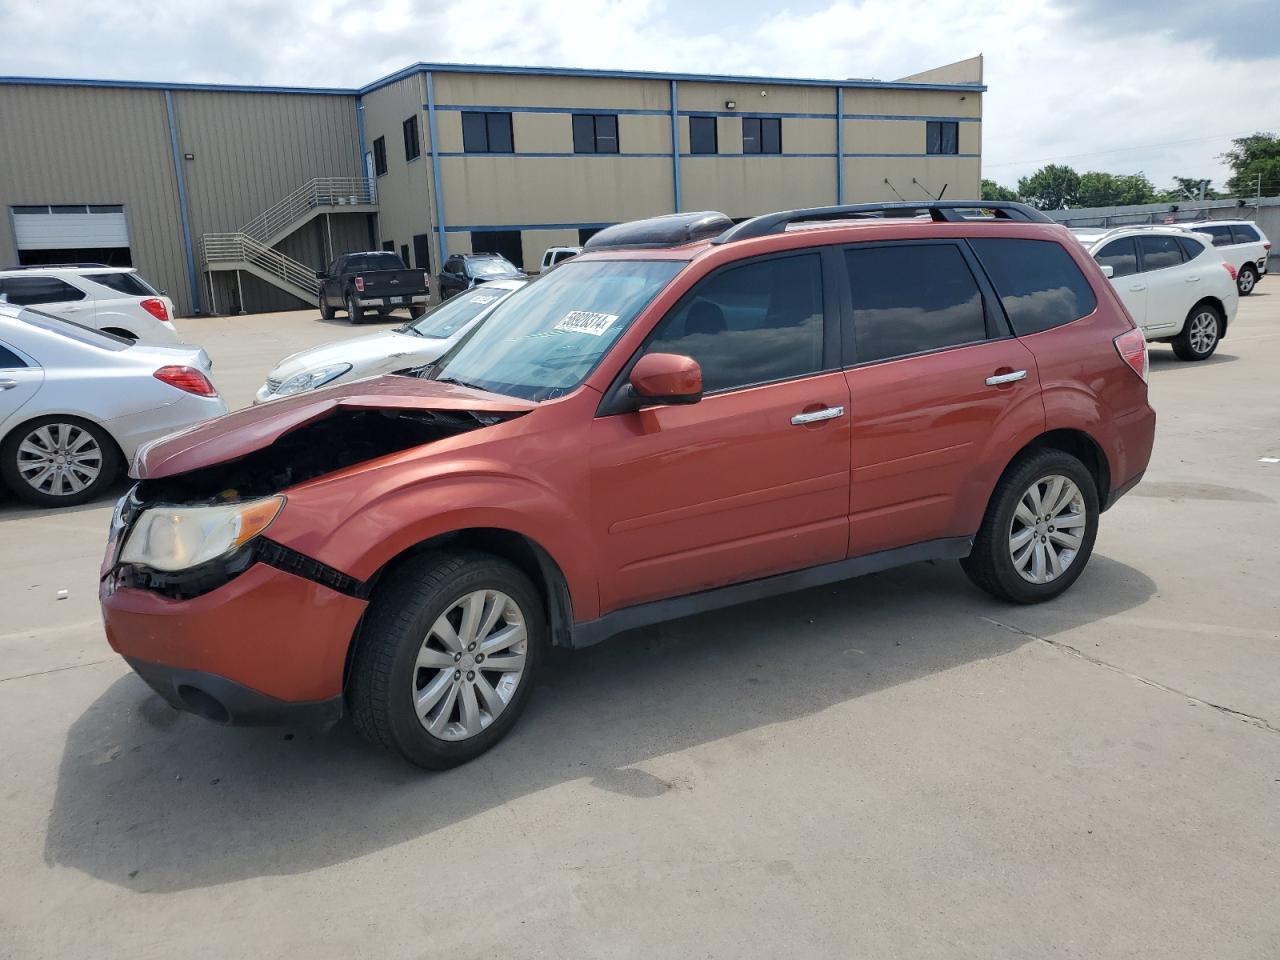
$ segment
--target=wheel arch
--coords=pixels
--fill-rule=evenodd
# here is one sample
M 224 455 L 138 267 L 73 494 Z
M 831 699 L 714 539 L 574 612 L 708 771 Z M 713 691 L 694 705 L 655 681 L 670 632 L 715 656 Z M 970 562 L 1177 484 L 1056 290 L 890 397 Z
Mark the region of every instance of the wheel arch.
M 1201 307 L 1206 305 L 1211 306 L 1217 310 L 1221 323 L 1221 328 L 1219 332 L 1219 340 L 1225 338 L 1230 322 L 1223 301 L 1214 295 L 1206 295 L 1198 300 L 1189 310 L 1187 318 L 1189 320 L 1192 314 Z M 1183 322 L 1185 328 L 1186 320 Z
M 1083 430 L 1068 428 L 1057 428 L 1042 433 L 1031 440 L 1015 453 L 1001 473 L 1001 480 L 1013 470 L 1027 457 L 1041 450 L 1054 449 L 1070 454 L 1080 460 L 1094 480 L 1101 509 L 1105 510 L 1110 506 L 1112 476 L 1110 463 L 1104 451 L 1096 439 Z

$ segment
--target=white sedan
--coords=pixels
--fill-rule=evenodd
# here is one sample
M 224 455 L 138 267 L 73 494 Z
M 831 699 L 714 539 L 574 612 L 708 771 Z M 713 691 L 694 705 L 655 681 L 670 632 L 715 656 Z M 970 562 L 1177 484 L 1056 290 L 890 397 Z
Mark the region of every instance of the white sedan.
M 39 506 L 67 506 L 87 501 L 105 490 L 143 443 L 224 414 L 227 408 L 208 376 L 211 361 L 201 348 L 143 345 L 33 309 L 0 304 L 0 478 L 15 496 Z
M 530 281 L 524 279 L 502 279 L 460 293 L 434 309 L 398 328 L 326 344 L 287 357 L 272 370 L 255 397 L 255 404 L 333 384 L 420 367 L 435 361 L 487 315 L 497 303 Z
M 1120 299 L 1148 341 L 1171 343 L 1178 358 L 1189 361 L 1205 360 L 1212 355 L 1234 319 L 1239 301 L 1234 268 L 1214 249 L 1208 237 L 1175 228 L 1132 226 L 1106 230 L 1076 229 L 1072 231 L 1108 275 Z

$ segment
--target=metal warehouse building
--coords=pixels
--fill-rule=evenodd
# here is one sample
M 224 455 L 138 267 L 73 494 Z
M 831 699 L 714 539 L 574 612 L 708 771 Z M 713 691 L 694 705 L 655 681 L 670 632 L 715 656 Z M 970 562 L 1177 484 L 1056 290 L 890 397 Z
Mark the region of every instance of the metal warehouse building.
M 183 313 L 288 309 L 315 302 L 314 272 L 345 251 L 374 248 L 397 250 L 409 264 L 435 273 L 450 253 L 492 250 L 533 271 L 548 245 L 577 245 L 598 228 L 615 222 L 680 210 L 717 209 L 735 218 L 791 207 L 871 200 L 977 196 L 980 178 L 982 63 L 978 57 L 894 81 L 852 79 L 836 81 L 418 63 L 357 90 L 0 77 L 0 265 L 80 261 L 132 264 L 171 295 Z

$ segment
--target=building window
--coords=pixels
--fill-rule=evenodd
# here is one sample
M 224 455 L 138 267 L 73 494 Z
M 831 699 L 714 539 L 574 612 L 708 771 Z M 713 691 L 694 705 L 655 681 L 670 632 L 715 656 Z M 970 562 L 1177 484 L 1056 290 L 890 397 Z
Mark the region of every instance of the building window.
M 691 154 L 712 155 L 718 153 L 717 122 L 715 116 L 689 116 L 689 138 Z
M 599 227 L 586 227 L 578 229 L 578 246 L 585 246 L 588 241 L 603 228 Z
M 781 154 L 781 135 L 780 118 L 762 118 L 744 117 L 742 121 L 743 125 L 743 154 Z
M 524 269 L 523 251 L 521 230 L 487 230 L 487 231 L 471 231 L 472 250 L 475 254 L 488 253 L 501 255 L 520 269 Z
M 615 154 L 619 152 L 617 115 L 599 115 L 575 114 L 572 118 L 574 152 L 580 154 L 591 154 L 600 153 Z
M 381 176 L 387 173 L 387 166 L 385 137 L 378 137 L 373 142 L 374 171 L 376 176 Z
M 418 158 L 421 154 L 418 119 L 416 114 L 403 122 L 403 132 L 406 162 L 410 162 Z
M 464 151 L 468 153 L 513 153 L 512 115 L 508 112 L 497 113 L 462 112 Z
M 430 235 L 425 233 L 423 234 L 413 235 L 414 266 L 430 272 L 431 267 L 430 252 Z
M 958 154 L 958 121 L 928 121 L 926 125 L 926 154 Z
M 387 240 L 381 242 L 381 250 L 386 251 L 394 252 L 395 248 L 395 241 Z

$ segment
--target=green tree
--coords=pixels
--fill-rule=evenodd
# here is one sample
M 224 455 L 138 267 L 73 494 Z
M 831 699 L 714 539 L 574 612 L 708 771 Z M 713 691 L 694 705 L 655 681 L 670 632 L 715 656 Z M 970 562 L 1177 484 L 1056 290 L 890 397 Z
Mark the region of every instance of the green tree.
M 1253 196 L 1257 191 L 1260 176 L 1263 195 L 1274 195 L 1280 192 L 1280 137 L 1268 132 L 1259 132 L 1247 137 L 1233 139 L 1233 148 L 1220 156 L 1231 166 L 1233 173 L 1227 184 L 1228 193 L 1235 196 Z
M 1080 176 L 1078 202 L 1081 207 L 1100 207 L 1145 204 L 1154 202 L 1158 199 L 1154 187 L 1144 174 L 1118 175 L 1096 171 L 1089 171 Z
M 981 199 L 993 201 L 1016 201 L 1020 199 L 1016 191 L 1010 189 L 992 180 L 982 179 L 981 184 Z
M 1069 206 L 1077 205 L 1080 186 L 1080 175 L 1073 169 L 1067 165 L 1049 164 L 1038 170 L 1030 176 L 1019 179 L 1017 192 L 1024 201 L 1039 209 L 1059 209 L 1065 204 Z

